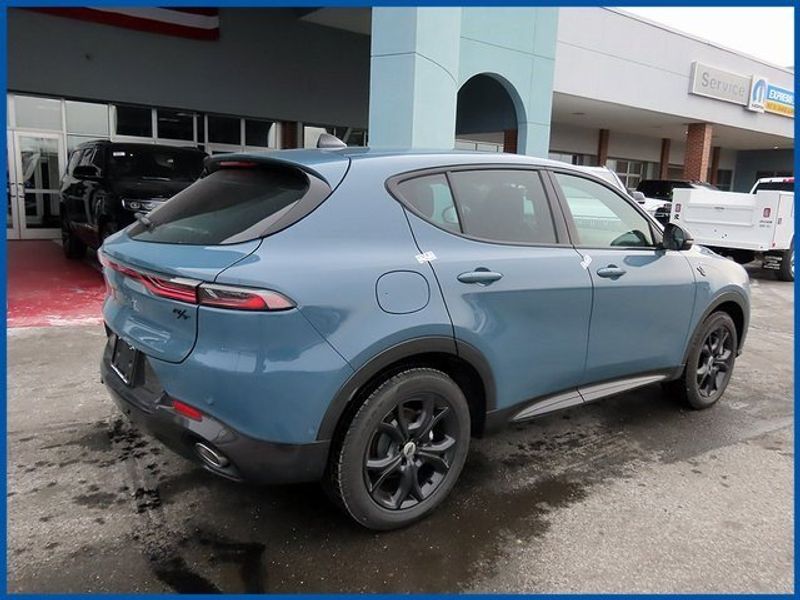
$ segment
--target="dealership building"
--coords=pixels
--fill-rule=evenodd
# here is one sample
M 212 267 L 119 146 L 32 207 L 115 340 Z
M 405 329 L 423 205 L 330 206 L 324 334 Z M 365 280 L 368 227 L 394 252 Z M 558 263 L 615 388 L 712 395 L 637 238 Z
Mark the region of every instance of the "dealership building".
M 330 131 L 350 144 L 378 147 L 457 148 L 521 153 L 588 165 L 603 164 L 615 170 L 630 189 L 646 178 L 681 178 L 708 181 L 724 189 L 747 191 L 757 177 L 793 174 L 794 70 L 773 65 L 614 9 L 598 8 L 472 8 L 168 9 L 150 8 L 8 9 L 7 134 L 8 162 L 8 238 L 13 239 L 59 237 L 58 185 L 71 150 L 84 141 L 99 139 L 198 146 L 210 153 L 314 146 L 321 131 Z

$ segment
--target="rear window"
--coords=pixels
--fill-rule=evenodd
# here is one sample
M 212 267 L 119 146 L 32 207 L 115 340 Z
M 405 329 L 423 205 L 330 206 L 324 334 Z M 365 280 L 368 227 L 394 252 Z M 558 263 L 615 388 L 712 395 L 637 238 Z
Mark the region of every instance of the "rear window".
M 668 200 L 672 200 L 672 193 L 674 188 L 688 188 L 692 187 L 689 182 L 662 180 L 644 180 L 637 187 L 637 191 L 642 192 L 646 197 L 650 198 Z
M 784 181 L 782 182 L 766 182 L 760 183 L 755 187 L 754 192 L 755 194 L 759 191 L 777 191 L 794 192 L 794 182 L 790 181 Z
M 200 176 L 205 156 L 202 152 L 188 152 L 184 150 L 141 146 L 116 146 L 111 149 L 109 161 L 110 172 L 113 179 L 135 179 L 161 181 L 193 181 Z
M 131 230 L 130 237 L 142 241 L 180 244 L 211 245 L 237 243 L 261 237 L 275 230 L 277 225 L 287 226 L 286 220 L 295 217 L 292 223 L 324 200 L 324 195 L 315 194 L 317 202 L 309 198 L 312 205 L 306 210 L 294 211 L 310 190 L 310 178 L 298 170 L 282 168 L 235 168 L 215 171 L 180 192 L 162 206 L 148 215 L 150 227 L 139 221 Z

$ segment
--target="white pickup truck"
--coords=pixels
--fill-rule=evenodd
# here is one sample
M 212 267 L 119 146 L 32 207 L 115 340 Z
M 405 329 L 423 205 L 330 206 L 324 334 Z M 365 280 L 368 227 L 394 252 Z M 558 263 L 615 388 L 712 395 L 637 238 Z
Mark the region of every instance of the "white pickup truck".
M 682 225 L 692 234 L 696 243 L 706 246 L 741 263 L 746 263 L 756 259 L 761 260 L 765 268 L 776 270 L 780 279 L 786 281 L 794 281 L 794 178 L 772 178 L 757 181 L 750 193 L 726 192 L 708 189 L 678 189 L 674 191 L 670 220 Z

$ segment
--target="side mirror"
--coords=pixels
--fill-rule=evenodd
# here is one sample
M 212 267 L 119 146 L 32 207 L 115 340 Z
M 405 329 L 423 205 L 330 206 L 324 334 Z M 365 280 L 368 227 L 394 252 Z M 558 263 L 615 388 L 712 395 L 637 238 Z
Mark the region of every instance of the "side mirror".
M 645 195 L 642 192 L 638 191 L 633 191 L 631 195 L 632 195 L 632 197 L 636 202 L 640 204 L 644 204 L 646 199 Z
M 693 246 L 693 239 L 691 234 L 680 226 L 670 222 L 664 226 L 662 248 L 669 250 L 687 250 Z
M 82 166 L 76 166 L 73 171 L 73 176 L 78 179 L 101 179 L 101 174 L 99 168 L 93 165 L 84 165 Z

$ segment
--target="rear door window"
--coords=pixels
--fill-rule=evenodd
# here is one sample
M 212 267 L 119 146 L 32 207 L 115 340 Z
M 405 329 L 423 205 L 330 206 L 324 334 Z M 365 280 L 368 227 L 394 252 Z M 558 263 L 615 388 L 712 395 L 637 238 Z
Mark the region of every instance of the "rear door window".
M 535 171 L 494 169 L 490 170 L 458 171 L 450 173 L 464 233 L 483 239 L 507 243 L 556 244 L 556 233 L 546 194 L 539 173 Z
M 186 188 L 149 215 L 150 226 L 140 222 L 131 229 L 130 237 L 142 241 L 182 244 L 213 245 L 244 242 L 265 235 L 278 224 L 289 226 L 284 221 L 306 196 L 310 188 L 310 179 L 297 169 L 277 168 L 232 168 L 215 171 Z M 324 197 L 319 197 L 319 186 L 315 186 L 317 205 Z
M 457 232 L 461 230 L 458 216 L 447 180 L 443 173 L 406 180 L 398 184 L 398 193 L 426 219 L 445 229 Z

